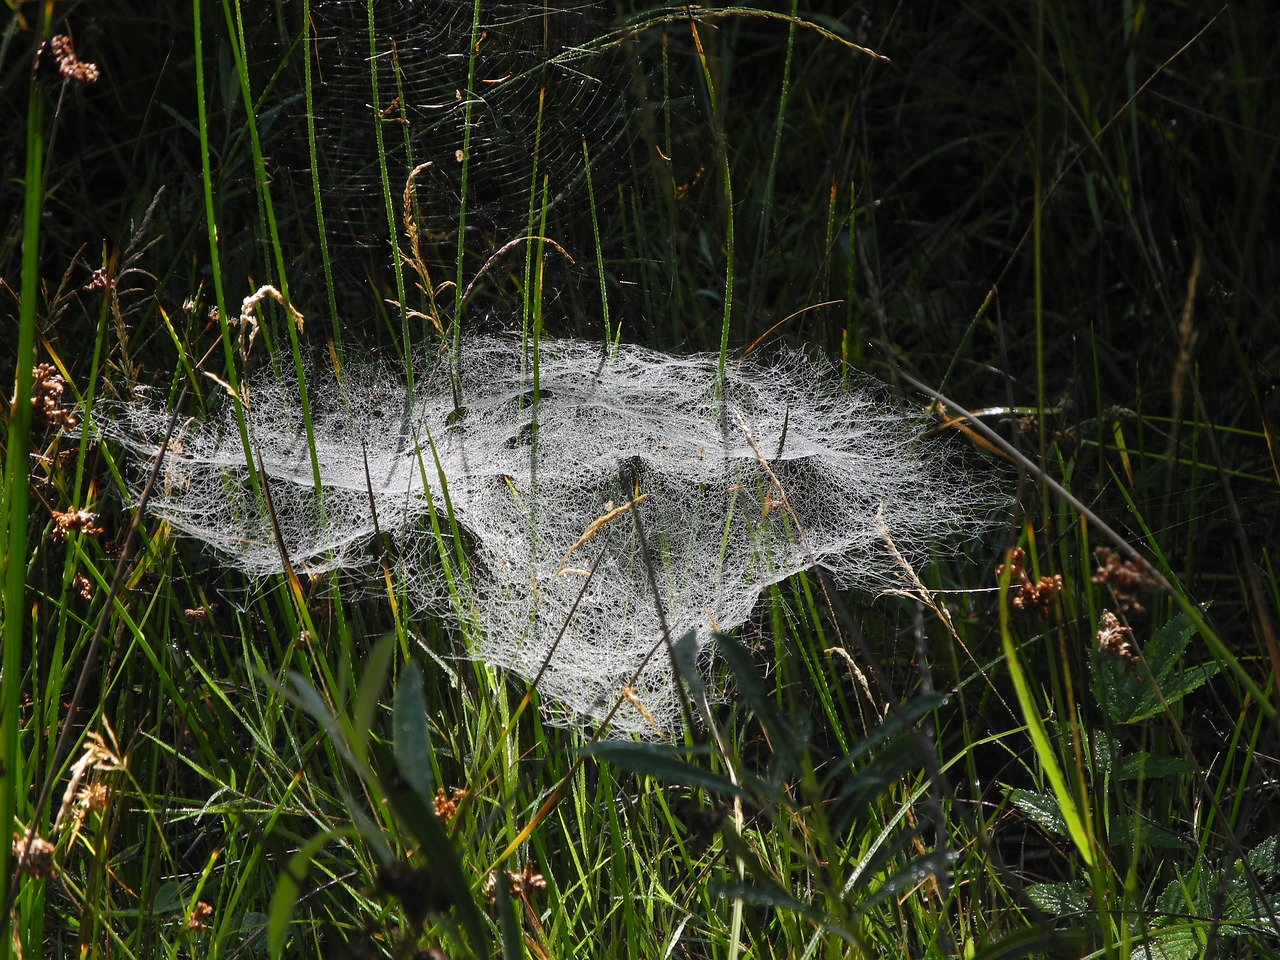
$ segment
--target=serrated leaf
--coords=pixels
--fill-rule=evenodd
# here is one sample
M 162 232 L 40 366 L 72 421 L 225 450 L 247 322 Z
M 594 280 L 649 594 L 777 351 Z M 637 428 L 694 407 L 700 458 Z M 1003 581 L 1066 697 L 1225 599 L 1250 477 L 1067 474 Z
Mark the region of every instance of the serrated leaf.
M 426 717 L 427 712 L 421 670 L 415 662 L 411 661 L 402 670 L 397 682 L 393 705 L 393 742 L 396 765 L 402 777 L 424 800 L 429 801 L 433 798 L 435 790 L 431 745 Z
M 1248 865 L 1237 859 L 1226 872 L 1220 883 L 1217 899 L 1225 902 L 1223 917 L 1251 927 L 1259 925 L 1270 926 L 1274 932 L 1275 919 L 1280 913 L 1280 892 L 1272 876 L 1265 876 L 1252 865 L 1256 862 L 1264 865 L 1264 869 L 1274 872 L 1277 866 L 1273 861 L 1267 862 L 1266 847 L 1275 845 L 1271 842 L 1265 841 L 1245 856 Z
M 1088 885 L 1081 881 L 1064 881 L 1066 882 L 1032 884 L 1026 890 L 1027 897 L 1041 910 L 1050 916 L 1085 915 L 1090 914 Z
M 1164 778 L 1187 774 L 1192 771 L 1191 764 L 1185 759 L 1168 755 L 1143 752 L 1122 758 L 1116 765 L 1113 775 L 1117 781 Z
M 1091 685 L 1094 696 L 1113 723 L 1134 723 L 1162 713 L 1165 704 L 1173 704 L 1205 683 L 1222 669 L 1217 661 L 1184 669 L 1182 660 L 1193 630 L 1191 619 L 1180 613 L 1161 627 L 1143 651 L 1143 662 L 1151 673 L 1113 658 L 1104 658 L 1095 653 L 1091 665 L 1093 675 Z
M 1247 853 L 1246 858 L 1251 866 L 1260 878 L 1272 879 L 1280 875 L 1280 833 L 1270 837 L 1260 843 Z
M 1202 955 L 1204 949 L 1206 936 L 1205 930 L 1189 925 L 1181 925 L 1177 927 L 1163 927 L 1154 929 L 1148 942 L 1139 945 L 1132 954 L 1133 960 L 1194 960 Z
M 1036 793 L 1021 789 L 1016 789 L 1009 792 L 1008 799 L 1019 810 L 1048 833 L 1061 837 L 1068 837 L 1068 831 L 1066 822 L 1062 815 L 1057 799 L 1050 795 Z
M 1157 682 L 1163 685 L 1177 673 L 1178 663 L 1185 651 L 1193 631 L 1193 625 L 1186 613 L 1180 613 L 1165 623 L 1156 633 L 1143 652 L 1148 661 Z
M 742 796 L 744 792 L 725 777 L 683 759 L 688 754 L 710 754 L 706 749 L 697 750 L 650 743 L 618 742 L 605 742 L 601 741 L 583 747 L 580 752 L 632 772 L 652 777 L 662 782 L 702 788 L 712 793 L 727 796 Z
M 1108 820 L 1107 837 L 1108 843 L 1114 847 L 1129 847 L 1138 842 L 1151 849 L 1184 850 L 1188 848 L 1189 841 L 1164 827 L 1136 815 L 1117 815 Z
M 1156 915 L 1185 915 L 1201 913 L 1208 903 L 1217 884 L 1217 873 L 1202 863 L 1191 875 L 1178 877 L 1167 885 L 1156 899 Z

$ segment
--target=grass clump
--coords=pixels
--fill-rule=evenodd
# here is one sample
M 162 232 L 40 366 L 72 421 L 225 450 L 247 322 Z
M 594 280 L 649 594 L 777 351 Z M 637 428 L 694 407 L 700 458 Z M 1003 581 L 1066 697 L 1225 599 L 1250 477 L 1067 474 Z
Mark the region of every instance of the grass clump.
M 0 271 L 14 335 L 3 339 L 6 376 L 4 644 L 0 689 L 5 934 L 23 955 L 607 956 L 1271 956 L 1280 938 L 1272 804 L 1276 668 L 1274 353 L 1276 58 L 1267 5 L 1049 10 L 1002 3 L 910 10 L 702 7 L 462 5 L 418 21 L 407 3 L 286 2 L 264 10 L 208 0 L 176 13 L 125 5 L 13 7 L 0 40 L 0 112 L 22 147 L 0 156 Z M 400 520 L 356 450 L 377 450 L 383 426 L 350 416 L 347 499 L 328 496 L 324 380 L 337 384 L 374 354 L 404 390 L 441 397 L 444 428 L 462 430 L 484 343 L 520 341 L 518 412 L 555 407 L 559 343 L 596 342 L 602 365 L 639 353 L 711 351 L 709 398 L 732 402 L 734 360 L 781 339 L 832 359 L 832 385 L 876 375 L 1010 486 L 1019 506 L 958 555 L 922 551 L 891 522 L 877 547 L 896 564 L 889 595 L 848 594 L 822 568 L 753 585 L 760 602 L 730 635 L 689 636 L 673 616 L 657 649 L 693 722 L 668 725 L 666 742 L 608 740 L 616 720 L 648 695 L 625 683 L 591 722 L 554 714 L 534 683 L 453 655 L 475 625 L 466 589 L 488 571 L 439 436 L 419 438 L 409 473 L 433 499 L 415 521 L 442 603 L 418 603 L 394 543 Z M 226 508 L 263 511 L 256 539 L 272 576 L 248 580 L 144 505 L 176 502 L 173 474 L 135 475 L 124 448 L 71 425 L 146 396 L 157 411 L 148 441 L 180 465 L 213 410 L 228 407 Z M 258 382 L 296 386 L 291 485 L 312 495 L 309 531 L 324 531 L 358 503 L 373 534 L 299 556 L 289 497 L 254 418 Z M 633 606 L 661 620 L 681 575 L 671 535 L 638 509 L 621 518 L 638 547 Z M 763 469 L 742 492 L 754 516 L 824 506 Z M 784 401 L 754 463 L 773 467 L 796 428 Z M 535 417 L 512 450 L 553 445 Z M 341 551 L 363 551 L 360 578 L 338 571 Z M 633 500 L 622 476 L 596 500 Z

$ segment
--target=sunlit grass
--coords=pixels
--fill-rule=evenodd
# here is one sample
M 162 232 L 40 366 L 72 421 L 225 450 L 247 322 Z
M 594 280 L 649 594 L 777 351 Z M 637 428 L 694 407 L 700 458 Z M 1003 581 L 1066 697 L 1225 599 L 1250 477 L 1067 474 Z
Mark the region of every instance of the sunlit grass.
M 1264 3 L 1201 19 L 1179 8 L 1034 13 L 1022 7 L 788 16 L 640 9 L 617 38 L 627 81 L 628 136 L 580 151 L 592 177 L 571 217 L 551 205 L 550 164 L 528 168 L 525 240 L 494 262 L 479 206 L 467 231 L 428 221 L 425 173 L 414 219 L 382 151 L 373 206 L 407 258 L 327 244 L 323 179 L 292 193 L 270 141 L 288 94 L 322 82 L 301 11 L 285 5 L 271 23 L 230 0 L 147 23 L 73 6 L 5 33 L 0 94 L 7 116 L 26 117 L 25 171 L 8 166 L 0 272 L 16 318 L 17 407 L 7 406 L 2 754 L 13 828 L 51 844 L 17 873 L 5 922 L 24 956 L 406 956 L 429 946 L 460 956 L 1267 956 L 1280 944 L 1276 816 L 1265 800 L 1274 773 L 1277 577 L 1269 540 L 1280 477 L 1272 447 L 1274 359 L 1260 334 L 1274 318 L 1275 51 L 1266 40 Z M 963 557 L 938 557 L 907 593 L 873 599 L 832 593 L 815 573 L 777 585 L 700 680 L 711 719 L 668 743 L 605 742 L 597 723 L 552 726 L 555 708 L 511 676 L 456 657 L 466 620 L 414 617 L 393 575 L 374 587 L 299 570 L 252 591 L 160 521 L 144 516 L 127 554 L 130 462 L 25 402 L 34 363 L 51 361 L 85 411 L 143 384 L 182 409 L 173 429 L 261 362 L 304 370 L 309 353 L 341 370 L 355 350 L 395 355 L 469 325 L 600 337 L 605 312 L 615 337 L 683 349 L 743 349 L 769 330 L 880 377 L 923 410 L 911 377 L 966 406 L 1025 458 L 1003 452 L 955 409 L 936 410 L 938 427 L 974 447 L 971 469 L 997 472 L 1022 506 Z M 92 87 L 29 69 L 34 36 L 69 32 L 103 77 Z M 453 577 L 465 577 L 466 552 L 443 502 L 429 524 Z M 251 350 L 238 304 L 269 282 L 308 320 L 264 300 Z M 138 56 L 153 32 L 170 37 L 183 56 Z M 470 7 L 452 28 L 474 33 Z

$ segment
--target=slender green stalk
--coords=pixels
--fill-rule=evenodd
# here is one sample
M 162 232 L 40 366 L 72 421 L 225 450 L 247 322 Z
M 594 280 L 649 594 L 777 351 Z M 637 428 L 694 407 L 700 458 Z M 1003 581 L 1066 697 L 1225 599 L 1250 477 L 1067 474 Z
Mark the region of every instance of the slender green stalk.
M 315 95 L 313 77 L 312 46 L 305 43 L 303 52 L 305 101 L 306 105 L 307 141 L 318 241 L 330 316 L 331 329 L 335 347 L 341 357 L 342 338 L 328 237 L 324 211 L 323 193 L 318 161 L 314 111 Z M 312 22 L 311 13 L 311 0 L 303 0 L 303 8 L 301 29 L 306 32 Z
M 367 0 L 371 111 L 374 119 L 375 139 L 383 201 L 386 219 L 401 320 L 403 362 L 408 389 L 412 391 L 414 383 L 412 364 L 412 341 L 399 235 L 399 219 L 396 214 L 394 196 L 391 185 L 383 133 L 380 78 L 382 58 L 378 48 L 379 42 L 375 19 L 375 0 Z M 394 63 L 391 70 L 399 69 Z
M 31 446 L 33 376 L 37 302 L 41 213 L 43 205 L 44 132 L 44 98 L 34 81 L 28 88 L 25 140 L 26 152 L 22 241 L 21 296 L 15 359 L 15 388 L 8 421 L 4 486 L 0 493 L 0 539 L 5 543 L 3 609 L 3 655 L 0 680 L 0 808 L 0 887 L 5 913 L 0 918 L 0 943 L 9 943 L 10 906 L 15 898 L 14 858 L 9 839 L 16 829 L 15 817 L 27 818 L 19 800 L 27 794 L 28 765 L 22 756 L 19 732 L 19 702 L 22 696 L 23 662 L 34 662 L 26 646 L 26 629 L 29 623 L 24 600 L 28 553 L 29 453 Z M 41 15 L 42 37 L 50 27 Z M 18 933 L 24 941 L 26 930 Z
M 451 329 L 452 351 L 455 384 L 460 384 L 463 307 L 462 292 L 465 288 L 464 279 L 466 240 L 466 220 L 467 216 L 474 102 L 476 95 L 476 67 L 481 20 L 482 0 L 476 0 L 473 7 L 470 40 L 468 44 L 468 69 L 467 88 L 464 92 L 465 100 L 459 205 L 457 219 L 457 238 L 455 272 L 455 308 Z
M 588 200 L 597 269 L 605 345 L 609 345 L 614 335 L 611 328 L 608 293 L 606 284 L 604 256 L 600 236 L 599 221 L 587 142 L 585 137 L 582 142 L 585 176 L 588 193 Z
M 223 0 L 223 11 L 228 30 L 234 40 L 232 47 L 251 148 L 255 181 L 266 222 L 269 243 L 284 305 L 289 307 L 289 284 L 258 126 L 255 104 L 250 87 L 241 0 Z M 312 477 L 317 496 L 323 505 L 323 487 L 303 358 L 298 333 L 299 324 L 291 314 L 285 320 L 299 395 L 300 408 L 312 469 Z M 309 115 L 308 124 L 314 123 Z M 314 155 L 314 141 L 311 148 Z
M 211 275 L 213 280 L 217 313 L 225 364 L 223 375 L 229 387 L 234 406 L 247 469 L 256 493 L 260 494 L 257 473 L 240 392 L 235 352 L 235 340 L 230 327 L 221 266 L 213 181 L 210 159 L 211 151 L 209 137 L 204 68 L 205 56 L 204 51 L 201 0 L 192 0 L 192 22 L 195 53 L 194 59 L 203 193 Z
M 1077 852 L 1092 873 L 1095 866 L 1096 854 L 1089 807 L 1078 803 L 1068 785 L 1066 777 L 1051 744 L 1039 707 L 1034 698 L 1020 656 L 1010 632 L 1008 594 L 1011 566 L 1006 564 L 1001 582 L 1000 615 L 1002 645 L 1020 710 L 1033 744 L 1039 767 L 1049 780 L 1060 811 Z
M 722 381 L 728 352 L 732 313 L 735 267 L 735 241 L 733 188 L 722 106 L 717 94 L 709 61 L 695 20 L 690 19 L 689 23 L 706 87 L 716 141 L 723 193 L 723 209 L 725 220 L 725 236 L 724 257 L 725 280 L 723 296 L 723 307 L 719 353 L 719 373 Z
M 785 128 L 792 75 L 792 68 L 798 24 L 793 18 L 788 24 L 786 53 L 768 166 L 765 173 L 757 227 L 757 240 L 754 263 L 752 268 L 749 316 L 755 316 L 760 313 L 763 293 L 762 274 L 766 259 L 766 250 L 772 233 L 771 228 L 775 187 Z M 798 0 L 790 0 L 790 17 L 797 18 Z M 828 242 L 827 249 L 832 249 L 833 244 Z M 830 206 L 834 209 L 834 196 Z

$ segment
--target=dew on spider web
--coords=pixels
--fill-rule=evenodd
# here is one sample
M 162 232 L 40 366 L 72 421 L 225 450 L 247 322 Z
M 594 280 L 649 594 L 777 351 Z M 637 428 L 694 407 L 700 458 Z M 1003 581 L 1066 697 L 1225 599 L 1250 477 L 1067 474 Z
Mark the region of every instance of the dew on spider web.
M 268 98 L 264 138 L 282 193 L 303 210 L 313 197 L 312 146 L 324 211 L 326 239 L 339 264 L 359 252 L 388 265 L 391 230 L 401 230 L 401 199 L 411 170 L 430 163 L 416 178 L 416 218 L 424 244 L 455 250 L 465 175 L 466 247 L 476 269 L 495 250 L 530 231 L 531 209 L 536 233 L 545 188 L 550 232 L 563 239 L 562 211 L 586 203 L 584 144 L 589 152 L 597 197 L 608 193 L 612 171 L 621 171 L 627 78 L 611 6 L 600 2 L 553 4 L 518 2 L 482 3 L 475 21 L 473 5 L 446 0 L 382 0 L 371 7 L 363 0 L 313 0 L 305 45 L 296 48 L 291 35 L 255 48 L 265 72 L 289 54 L 298 75 L 279 104 Z M 313 136 L 305 121 L 300 60 L 304 48 L 311 61 Z M 298 218 L 296 237 L 284 236 L 284 242 L 314 243 L 315 212 Z M 389 223 L 382 168 L 394 210 Z
M 420 357 L 416 392 L 398 391 L 395 415 L 351 436 L 396 389 L 396 374 L 377 364 L 347 366 L 341 390 L 326 366 L 307 373 L 322 488 L 317 497 L 295 382 L 288 376 L 251 376 L 248 422 L 291 562 L 303 571 L 350 570 L 376 581 L 374 524 L 391 543 L 390 561 L 415 610 L 459 622 L 469 655 L 532 680 L 557 644 L 539 684 L 542 694 L 571 713 L 600 718 L 628 686 L 636 703 L 619 710 L 613 732 L 652 735 L 680 724 L 679 686 L 660 644 L 664 637 L 632 512 L 638 513 L 653 560 L 653 575 L 672 640 L 691 631 L 702 649 L 714 629 L 731 630 L 747 622 L 763 588 L 817 564 L 840 586 L 878 591 L 905 584 L 904 568 L 885 543 L 884 531 L 913 566 L 978 530 L 978 506 L 991 501 L 988 490 L 949 458 L 944 447 L 922 442 L 916 420 L 865 383 L 848 386 L 827 364 L 799 352 L 782 353 L 767 365 L 730 364 L 722 392 L 714 355 L 675 356 L 628 345 L 603 359 L 600 344 L 543 339 L 539 355 L 538 401 L 533 403 L 532 365 L 519 341 L 473 336 L 464 341 L 461 394 L 468 415 L 455 421 L 455 398 L 440 358 Z M 253 495 L 230 404 L 219 416 L 190 424 L 168 458 L 150 509 L 254 579 L 281 572 L 281 561 L 265 506 Z M 143 455 L 136 475 L 142 476 L 166 424 L 165 412 L 142 400 L 96 411 L 95 428 Z M 465 578 L 453 545 L 432 536 L 431 503 L 446 531 L 442 477 L 464 542 Z

